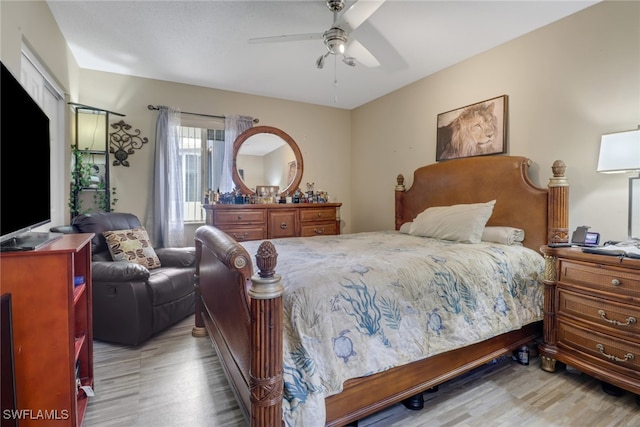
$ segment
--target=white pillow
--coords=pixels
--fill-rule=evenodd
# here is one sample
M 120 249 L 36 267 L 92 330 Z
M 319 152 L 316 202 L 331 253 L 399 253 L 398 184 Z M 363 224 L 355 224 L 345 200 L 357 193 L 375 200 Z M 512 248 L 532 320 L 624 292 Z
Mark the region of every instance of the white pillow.
M 412 222 L 407 222 L 402 224 L 399 230 L 399 232 L 405 234 L 409 234 L 412 224 Z
M 500 243 L 508 245 L 522 245 L 525 235 L 524 230 L 516 228 L 504 226 L 486 226 L 482 234 L 482 241 Z
M 464 204 L 428 208 L 417 216 L 412 223 L 409 234 L 413 235 L 467 243 L 479 243 L 485 226 L 492 213 L 496 200 L 484 203 Z

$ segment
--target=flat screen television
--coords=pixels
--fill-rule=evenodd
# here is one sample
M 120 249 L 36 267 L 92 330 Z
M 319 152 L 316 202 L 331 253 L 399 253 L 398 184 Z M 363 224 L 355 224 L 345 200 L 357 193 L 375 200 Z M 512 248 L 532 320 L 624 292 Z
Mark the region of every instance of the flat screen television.
M 49 118 L 3 63 L 1 64 L 0 86 L 0 247 L 1 251 L 22 250 L 33 250 L 56 237 L 50 233 L 31 232 L 33 228 L 49 223 L 51 219 L 51 159 Z

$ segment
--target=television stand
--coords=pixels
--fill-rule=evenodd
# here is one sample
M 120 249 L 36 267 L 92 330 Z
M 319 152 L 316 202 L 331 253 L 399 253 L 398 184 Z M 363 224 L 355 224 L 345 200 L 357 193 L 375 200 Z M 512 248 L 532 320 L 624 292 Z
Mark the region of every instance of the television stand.
M 35 250 L 46 244 L 58 239 L 63 235 L 62 233 L 42 232 L 26 232 L 18 236 L 9 239 L 1 243 L 0 244 L 0 252 L 23 251 Z

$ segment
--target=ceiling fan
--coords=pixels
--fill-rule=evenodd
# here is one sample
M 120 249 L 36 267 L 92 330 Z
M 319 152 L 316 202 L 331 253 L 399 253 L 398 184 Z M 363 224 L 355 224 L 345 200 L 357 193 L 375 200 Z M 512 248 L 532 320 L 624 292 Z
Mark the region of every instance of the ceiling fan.
M 333 23 L 330 29 L 322 33 L 312 33 L 254 38 L 249 39 L 249 43 L 267 43 L 323 39 L 327 52 L 321 55 L 315 62 L 317 68 L 322 69 L 329 54 L 338 55 L 343 55 L 343 62 L 352 67 L 359 63 L 369 68 L 378 67 L 380 63 L 371 52 L 355 39 L 349 39 L 349 34 L 367 20 L 386 0 L 358 0 L 349 7 L 341 14 L 339 13 L 345 8 L 346 0 L 326 0 L 326 6 L 333 14 Z

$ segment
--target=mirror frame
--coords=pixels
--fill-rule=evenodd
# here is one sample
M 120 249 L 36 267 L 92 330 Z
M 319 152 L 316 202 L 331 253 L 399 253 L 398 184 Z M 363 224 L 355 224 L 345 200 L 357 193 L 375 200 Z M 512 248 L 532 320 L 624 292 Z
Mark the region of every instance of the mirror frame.
M 264 133 L 273 134 L 283 139 L 290 147 L 293 151 L 296 159 L 296 174 L 291 184 L 285 188 L 279 190 L 279 194 L 291 195 L 299 186 L 302 180 L 303 166 L 303 161 L 301 152 L 298 146 L 292 137 L 285 132 L 277 128 L 270 126 L 256 126 L 246 130 L 237 137 L 233 145 L 233 158 L 232 171 L 233 181 L 238 189 L 244 194 L 255 194 L 255 190 L 248 187 L 243 181 L 238 173 L 237 164 L 237 156 L 240 148 L 245 140 L 254 135 Z

